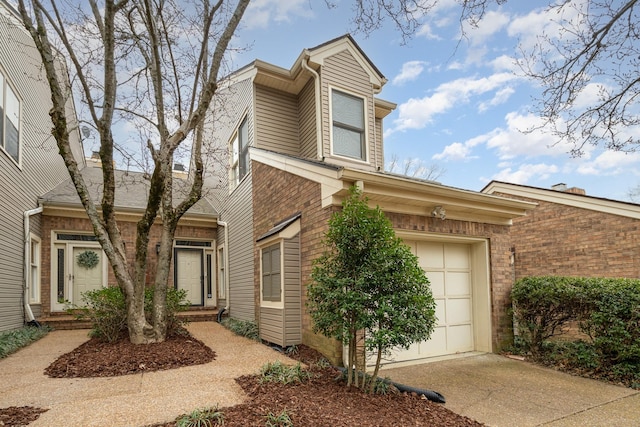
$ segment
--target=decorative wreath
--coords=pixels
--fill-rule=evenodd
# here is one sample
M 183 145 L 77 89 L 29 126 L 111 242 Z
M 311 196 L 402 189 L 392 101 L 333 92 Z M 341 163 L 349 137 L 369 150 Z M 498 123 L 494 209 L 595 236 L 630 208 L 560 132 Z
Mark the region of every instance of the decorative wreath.
M 92 269 L 97 266 L 99 262 L 99 258 L 98 254 L 94 251 L 90 250 L 86 250 L 77 256 L 77 264 L 82 267 L 88 269 Z

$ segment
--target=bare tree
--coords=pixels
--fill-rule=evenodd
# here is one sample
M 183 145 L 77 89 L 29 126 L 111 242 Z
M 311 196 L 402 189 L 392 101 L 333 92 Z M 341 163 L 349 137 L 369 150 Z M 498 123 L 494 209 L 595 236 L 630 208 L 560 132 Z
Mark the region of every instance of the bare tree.
M 446 173 L 446 169 L 435 163 L 427 164 L 422 160 L 418 158 L 408 158 L 401 161 L 397 155 L 393 155 L 390 160 L 385 169 L 389 172 L 404 175 L 410 177 L 433 181 L 437 180 Z
M 95 0 L 74 4 L 64 1 L 19 0 L 19 10 L 24 24 L 34 40 L 42 59 L 51 91 L 53 106 L 50 113 L 53 126 L 52 132 L 97 237 L 109 261 L 118 283 L 125 296 L 130 341 L 137 344 L 163 341 L 167 333 L 166 292 L 171 259 L 172 242 L 178 222 L 185 212 L 202 197 L 202 120 L 217 88 L 218 73 L 226 50 L 250 0 L 239 0 L 231 7 L 222 0 L 212 4 L 207 0 L 192 4 L 170 0 L 107 0 L 101 5 Z M 137 225 L 134 266 L 129 270 L 122 237 L 116 223 L 115 208 L 114 151 L 123 148 L 114 142 L 114 128 L 118 119 L 138 121 L 148 138 L 147 146 L 153 166 L 146 209 Z M 103 181 L 102 201 L 98 205 L 92 200 L 69 143 L 70 126 L 67 121 L 65 105 L 71 94 L 64 78 L 56 70 L 56 55 L 63 55 L 67 61 L 92 125 L 99 136 Z M 147 323 L 144 310 L 144 295 L 149 232 L 159 214 L 161 219 L 162 229 L 151 321 Z M 172 168 L 175 151 L 185 143 L 192 143 L 193 180 L 187 196 L 174 204 Z

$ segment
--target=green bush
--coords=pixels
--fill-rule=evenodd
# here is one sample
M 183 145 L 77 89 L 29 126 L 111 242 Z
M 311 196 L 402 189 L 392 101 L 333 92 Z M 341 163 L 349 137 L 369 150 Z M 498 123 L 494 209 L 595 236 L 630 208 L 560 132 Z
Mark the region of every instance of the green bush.
M 33 342 L 45 336 L 50 330 L 47 326 L 41 327 L 25 326 L 25 327 L 18 329 L 0 333 L 0 359 L 6 357 Z
M 640 386 L 640 280 L 600 278 L 532 277 L 518 280 L 513 288 L 514 318 L 519 334 L 519 342 L 535 359 L 571 370 L 598 372 L 597 376 L 636 387 Z M 549 339 L 564 332 L 567 322 L 577 323 L 580 332 L 590 339 L 585 341 L 561 342 Z
M 127 331 L 125 299 L 124 295 L 120 288 L 115 285 L 83 293 L 82 297 L 85 302 L 85 307 L 72 309 L 79 317 L 89 319 L 92 324 L 91 335 L 107 342 L 114 342 L 121 338 Z M 182 324 L 181 320 L 177 317 L 177 313 L 188 308 L 184 303 L 186 296 L 186 290 L 170 288 L 167 291 L 167 334 L 171 335 L 179 331 Z M 146 289 L 145 294 L 145 314 L 150 317 L 153 301 L 153 289 Z

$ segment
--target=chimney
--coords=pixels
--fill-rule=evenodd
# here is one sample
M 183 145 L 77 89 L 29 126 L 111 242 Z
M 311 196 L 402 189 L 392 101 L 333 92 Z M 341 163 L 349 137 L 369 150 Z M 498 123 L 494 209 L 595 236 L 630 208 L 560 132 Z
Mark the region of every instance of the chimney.
M 559 183 L 554 185 L 550 188 L 553 190 L 562 192 L 575 194 L 580 195 L 586 195 L 586 191 L 585 190 L 581 188 L 575 187 L 568 188 L 566 184 L 564 183 Z

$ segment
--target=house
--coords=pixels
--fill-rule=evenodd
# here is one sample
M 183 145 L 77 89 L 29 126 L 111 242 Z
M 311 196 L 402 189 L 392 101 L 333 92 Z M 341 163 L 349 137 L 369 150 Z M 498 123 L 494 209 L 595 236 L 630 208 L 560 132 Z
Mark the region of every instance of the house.
M 41 259 L 44 248 L 43 222 L 38 197 L 69 177 L 51 133 L 51 122 L 49 116 L 51 105 L 49 87 L 40 62 L 40 57 L 29 34 L 22 25 L 16 10 L 4 0 L 0 0 L 0 183 L 0 240 L 2 247 L 0 254 L 0 332 L 17 328 L 41 315 L 41 276 L 44 272 Z M 83 155 L 79 133 L 75 131 L 71 137 L 74 155 L 82 161 Z M 74 117 L 71 98 L 69 104 L 70 117 Z
M 217 232 L 217 250 L 229 281 L 229 293 L 219 300 L 234 318 L 258 322 L 261 339 L 282 346 L 304 343 L 321 351 L 336 363 L 342 357 L 340 344 L 315 334 L 304 305 L 313 261 L 324 251 L 322 240 L 332 213 L 339 209 L 351 185 L 359 186 L 372 205 L 379 205 L 391 221 L 396 232 L 416 253 L 430 280 L 437 303 L 438 326 L 429 342 L 414 344 L 410 349 L 396 352 L 394 361 L 410 361 L 465 352 L 499 350 L 512 336 L 509 293 L 513 282 L 510 224 L 534 207 L 535 203 L 465 190 L 384 172 L 383 120 L 396 105 L 377 97 L 387 80 L 348 34 L 302 52 L 289 69 L 257 60 L 231 74 L 220 84 L 206 128 L 212 140 L 210 150 L 219 155 L 207 164 L 205 183 L 216 188 L 219 217 L 227 226 Z
M 483 193 L 536 203 L 536 207 L 525 216 L 514 219 L 511 229 L 516 279 L 529 276 L 554 275 L 592 277 L 615 277 L 640 278 L 640 205 L 631 203 L 590 196 L 582 189 L 559 184 L 549 189 L 492 181 L 483 189 Z
M 42 303 L 42 315 L 50 322 L 56 322 L 56 315 L 64 314 L 69 306 L 83 306 L 82 293 L 115 284 L 116 280 L 105 255 L 93 233 L 93 229 L 71 180 L 67 179 L 38 199 L 42 212 Z M 193 306 L 213 309 L 217 303 L 217 294 L 214 282 L 215 235 L 218 227 L 217 214 L 208 199 L 204 198 L 199 201 L 181 218 L 175 233 L 173 256 L 169 285 L 186 291 L 187 299 Z M 116 170 L 116 194 L 115 201 L 116 219 L 126 248 L 129 265 L 134 265 L 134 251 L 137 231 L 136 226 L 146 207 L 149 187 L 148 177 L 144 173 Z M 98 159 L 92 157 L 82 172 L 92 198 L 97 201 L 102 197 L 102 170 Z M 152 283 L 157 264 L 157 250 L 161 236 L 161 225 L 157 219 L 149 234 L 149 252 L 147 256 L 147 283 Z M 176 171 L 174 175 L 174 199 L 179 200 L 187 194 L 189 187 L 184 172 Z M 78 258 L 89 254 L 96 260 L 91 265 L 83 265 Z

